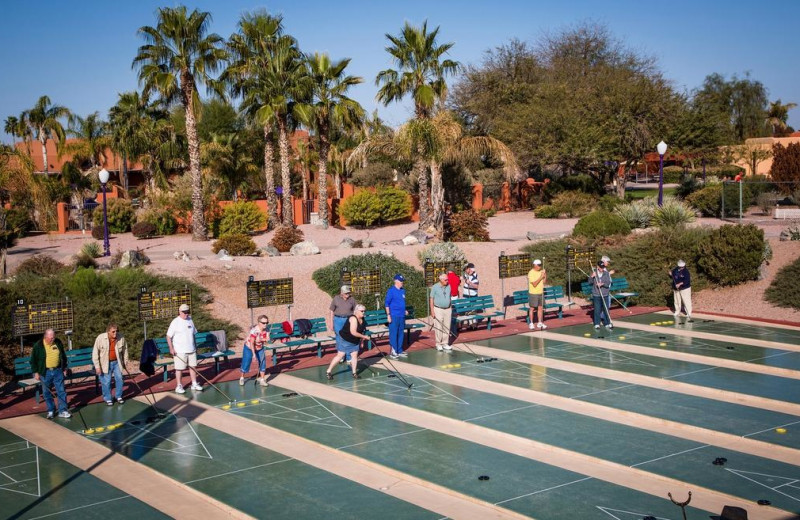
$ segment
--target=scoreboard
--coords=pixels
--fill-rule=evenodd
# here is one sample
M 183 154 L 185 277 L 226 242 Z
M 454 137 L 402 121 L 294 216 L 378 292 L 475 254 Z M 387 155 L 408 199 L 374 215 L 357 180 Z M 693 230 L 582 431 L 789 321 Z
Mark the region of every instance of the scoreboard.
M 59 331 L 73 330 L 74 323 L 72 302 L 68 300 L 63 301 L 37 304 L 25 304 L 24 300 L 18 300 L 13 312 L 12 320 L 13 336 L 23 336 L 43 333 L 48 329 Z
M 531 254 L 518 254 L 516 255 L 501 255 L 498 257 L 499 267 L 499 278 L 502 279 L 522 276 L 526 276 L 533 266 L 533 260 Z
M 577 264 L 586 262 L 590 266 L 594 266 L 596 252 L 594 247 L 590 247 L 581 249 L 577 249 L 570 246 L 566 247 L 566 266 L 568 271 L 574 269 Z
M 183 289 L 148 292 L 141 292 L 138 296 L 138 300 L 139 320 L 146 321 L 164 319 L 171 319 L 177 316 L 180 305 L 185 304 L 191 306 L 191 292 L 189 288 Z
M 429 287 L 434 285 L 438 280 L 438 275 L 444 272 L 452 271 L 460 277 L 463 267 L 467 263 L 460 261 L 430 261 L 426 260 L 423 266 L 425 285 Z
M 381 285 L 381 273 L 380 269 L 376 267 L 375 269 L 367 270 L 350 271 L 345 269 L 342 270 L 340 278 L 340 285 L 351 285 L 352 294 L 357 295 L 371 295 L 381 293 L 383 289 Z
M 246 285 L 247 307 L 251 308 L 293 304 L 293 278 L 279 278 L 281 279 L 258 280 L 248 281 Z

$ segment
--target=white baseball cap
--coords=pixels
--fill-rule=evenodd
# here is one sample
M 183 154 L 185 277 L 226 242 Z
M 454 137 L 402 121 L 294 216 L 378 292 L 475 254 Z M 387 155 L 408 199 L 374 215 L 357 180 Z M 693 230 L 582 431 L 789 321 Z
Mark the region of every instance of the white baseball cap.
M 190 308 L 188 304 L 182 304 L 181 306 L 180 304 L 179 311 L 182 312 L 189 312 L 190 310 Z
M 677 266 L 680 267 L 685 267 L 686 265 L 685 261 L 683 260 L 678 260 L 677 262 Z
M 601 261 L 606 262 L 611 262 L 611 260 L 607 255 L 606 257 L 605 255 L 601 257 Z
M 533 265 L 542 265 L 542 264 L 541 260 L 537 259 L 533 261 Z

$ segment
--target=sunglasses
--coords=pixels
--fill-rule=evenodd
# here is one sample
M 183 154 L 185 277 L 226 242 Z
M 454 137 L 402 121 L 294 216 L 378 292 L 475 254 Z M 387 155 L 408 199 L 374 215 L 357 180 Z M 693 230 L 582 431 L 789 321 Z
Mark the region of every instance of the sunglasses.
M 259 321 L 260 324 L 262 324 L 266 325 L 270 322 L 263 321 Z

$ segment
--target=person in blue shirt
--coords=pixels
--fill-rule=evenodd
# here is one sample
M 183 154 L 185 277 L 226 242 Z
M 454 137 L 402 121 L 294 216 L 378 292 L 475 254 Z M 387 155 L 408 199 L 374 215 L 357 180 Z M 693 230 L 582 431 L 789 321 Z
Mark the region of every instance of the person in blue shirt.
M 403 287 L 405 279 L 403 275 L 398 273 L 393 277 L 393 286 L 388 289 L 385 299 L 385 306 L 389 327 L 389 340 L 391 348 L 390 358 L 395 359 L 408 356 L 402 349 L 406 310 L 406 295 Z
M 691 279 L 689 271 L 686 268 L 686 263 L 682 260 L 678 260 L 677 265 L 670 273 L 674 299 L 674 317 L 678 317 L 683 306 L 685 310 L 688 322 L 692 322 L 691 314 L 692 312 L 691 289 Z

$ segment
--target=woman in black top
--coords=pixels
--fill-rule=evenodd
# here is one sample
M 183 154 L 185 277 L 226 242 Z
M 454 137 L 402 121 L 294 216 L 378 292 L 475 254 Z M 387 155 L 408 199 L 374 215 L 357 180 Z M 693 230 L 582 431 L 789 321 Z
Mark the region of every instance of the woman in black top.
M 366 323 L 364 320 L 364 314 L 366 309 L 364 305 L 358 304 L 355 308 L 353 315 L 349 316 L 346 322 L 338 333 L 341 340 L 341 344 L 337 345 L 337 353 L 332 360 L 326 372 L 326 376 L 329 380 L 333 379 L 331 371 L 348 352 L 350 355 L 350 362 L 352 370 L 352 375 L 354 379 L 359 379 L 357 372 L 357 359 L 360 343 L 369 338 L 364 333 L 366 329 Z

